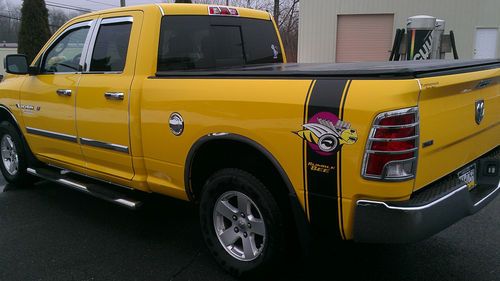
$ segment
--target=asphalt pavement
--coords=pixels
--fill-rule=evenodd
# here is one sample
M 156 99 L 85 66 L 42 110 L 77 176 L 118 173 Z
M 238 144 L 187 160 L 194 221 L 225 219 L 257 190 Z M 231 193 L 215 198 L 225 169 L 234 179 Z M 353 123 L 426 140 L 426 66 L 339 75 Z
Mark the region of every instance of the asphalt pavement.
M 235 280 L 218 267 L 205 248 L 201 239 L 196 208 L 189 203 L 154 195 L 140 211 L 132 211 L 92 197 L 56 184 L 43 181 L 28 187 L 8 186 L 0 177 L 0 280 L 80 280 Z M 480 212 L 459 222 L 446 230 L 423 242 L 406 245 L 366 245 L 350 243 L 326 243 L 306 264 L 297 257 L 292 257 L 293 263 L 281 274 L 285 280 L 449 280 L 499 281 L 500 277 L 500 198 L 496 198 L 492 203 Z

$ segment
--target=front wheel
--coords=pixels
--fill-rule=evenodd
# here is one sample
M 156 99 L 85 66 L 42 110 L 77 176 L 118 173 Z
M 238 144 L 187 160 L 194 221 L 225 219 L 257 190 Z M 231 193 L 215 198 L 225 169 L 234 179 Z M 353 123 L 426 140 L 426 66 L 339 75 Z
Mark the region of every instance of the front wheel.
M 0 157 L 1 155 L 0 168 L 3 176 L 7 182 L 14 184 L 23 184 L 32 183 L 33 177 L 26 172 L 27 166 L 27 157 L 20 134 L 10 122 L 4 121 L 0 123 Z
M 250 173 L 237 169 L 223 169 L 211 176 L 203 188 L 200 206 L 200 218 L 203 235 L 207 246 L 219 264 L 230 273 L 236 276 L 257 276 L 275 268 L 284 255 L 285 247 L 284 227 L 282 214 L 274 198 L 265 185 Z

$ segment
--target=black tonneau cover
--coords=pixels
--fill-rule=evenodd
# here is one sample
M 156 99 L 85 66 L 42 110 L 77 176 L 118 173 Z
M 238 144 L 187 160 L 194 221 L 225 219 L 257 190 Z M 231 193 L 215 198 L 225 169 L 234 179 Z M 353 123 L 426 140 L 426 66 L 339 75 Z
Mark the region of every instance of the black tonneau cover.
M 200 77 L 204 77 L 208 78 L 213 77 L 267 77 L 271 78 L 288 77 L 304 78 L 331 77 L 337 77 L 397 79 L 426 77 L 460 73 L 496 68 L 500 68 L 500 59 L 492 59 L 488 60 L 439 60 L 417 61 L 377 62 L 343 63 L 330 64 L 302 63 L 274 64 L 270 64 L 238 67 L 215 70 L 201 70 L 169 71 L 157 72 L 156 78 L 183 77 L 187 78 Z

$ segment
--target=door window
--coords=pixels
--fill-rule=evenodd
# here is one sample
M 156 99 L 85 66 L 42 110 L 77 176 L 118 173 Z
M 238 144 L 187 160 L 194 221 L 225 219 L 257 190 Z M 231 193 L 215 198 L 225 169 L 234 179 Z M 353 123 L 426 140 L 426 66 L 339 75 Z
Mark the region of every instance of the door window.
M 88 32 L 90 27 L 88 26 L 84 26 L 82 27 L 76 28 L 69 31 L 64 34 L 57 40 L 55 44 L 50 47 L 44 58 L 42 66 L 42 72 L 51 73 L 72 72 L 72 73 L 81 71 L 80 60 Z
M 122 22 L 117 23 L 101 25 L 96 39 L 91 61 L 90 68 L 90 72 L 120 72 L 124 70 L 125 65 L 129 42 L 132 24 L 131 22 Z

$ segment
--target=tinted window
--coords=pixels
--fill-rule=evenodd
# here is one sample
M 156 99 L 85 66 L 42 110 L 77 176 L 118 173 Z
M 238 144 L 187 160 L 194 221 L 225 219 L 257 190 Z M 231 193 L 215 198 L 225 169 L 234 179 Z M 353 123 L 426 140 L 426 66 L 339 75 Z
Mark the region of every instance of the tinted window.
M 184 16 L 167 16 L 162 19 L 158 60 L 158 71 L 205 69 L 267 63 L 279 63 L 283 62 L 280 46 L 272 21 L 232 17 Z
M 107 71 L 123 71 L 125 65 L 131 29 L 132 23 L 128 22 L 122 22 L 124 23 L 109 24 L 101 25 L 96 40 L 91 60 L 90 71 L 96 71 L 100 72 Z
M 245 59 L 242 38 L 241 34 L 241 30 L 239 26 L 212 26 L 211 30 L 213 38 L 215 41 L 216 48 L 215 49 L 215 65 L 220 66 L 245 65 Z
M 80 60 L 83 48 L 89 28 L 88 26 L 85 27 L 77 28 L 68 32 L 61 36 L 55 44 L 51 46 L 45 56 L 42 68 L 42 72 L 76 72 L 80 71 Z

